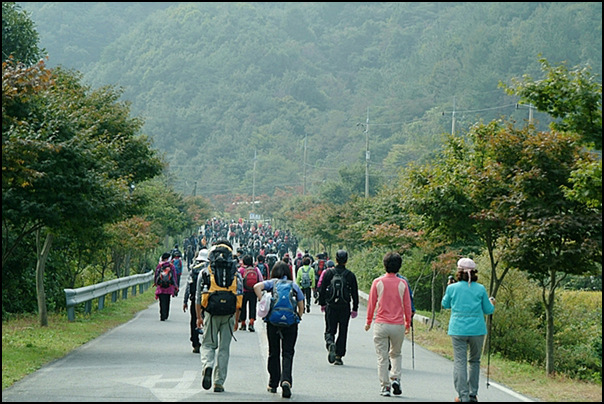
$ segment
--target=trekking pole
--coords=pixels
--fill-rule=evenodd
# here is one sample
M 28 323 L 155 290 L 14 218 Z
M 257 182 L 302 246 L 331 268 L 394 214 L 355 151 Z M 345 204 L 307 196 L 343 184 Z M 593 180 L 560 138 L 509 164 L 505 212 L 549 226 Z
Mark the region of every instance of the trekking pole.
M 486 388 L 488 389 L 489 385 L 490 385 L 489 381 L 490 371 L 490 361 L 491 341 L 491 333 L 492 319 L 492 315 L 493 314 L 489 315 L 489 325 L 487 342 L 488 346 L 487 353 L 487 375 Z
M 414 362 L 414 334 L 413 317 L 411 320 L 411 325 L 412 343 L 412 368 L 415 369 Z

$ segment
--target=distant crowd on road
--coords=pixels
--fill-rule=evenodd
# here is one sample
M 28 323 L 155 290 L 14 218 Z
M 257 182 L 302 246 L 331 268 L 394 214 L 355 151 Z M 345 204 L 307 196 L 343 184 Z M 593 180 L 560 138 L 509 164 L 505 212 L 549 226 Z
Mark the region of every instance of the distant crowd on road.
M 268 342 L 268 365 L 269 377 L 268 392 L 277 393 L 279 386 L 283 398 L 291 398 L 293 383 L 293 360 L 299 325 L 305 312 L 311 312 L 312 300 L 320 307 L 325 319 L 324 339 L 328 363 L 342 367 L 346 350 L 349 320 L 358 316 L 359 295 L 356 275 L 346 267 L 348 256 L 347 250 L 337 250 L 334 263 L 325 251 L 314 257 L 307 251 L 298 251 L 297 238 L 288 230 L 272 230 L 271 225 L 244 221 L 227 221 L 214 218 L 206 223 L 197 235 L 184 240 L 185 258 L 189 272 L 184 293 L 183 310 L 190 310 L 190 339 L 194 353 L 201 353 L 202 388 L 223 393 L 228 370 L 231 340 L 237 330 L 255 332 L 255 322 L 258 316 L 265 322 Z M 412 293 L 407 279 L 399 273 L 402 263 L 401 255 L 391 251 L 383 257 L 384 273 L 373 281 L 369 295 L 365 331 L 372 326 L 381 396 L 402 395 L 402 344 L 413 325 L 414 308 Z M 484 316 L 493 313 L 495 300 L 487 296 L 485 287 L 477 282 L 476 264 L 469 257 L 458 260 L 457 281 L 451 281 L 443 298 L 443 307 L 452 309 L 449 331 L 454 349 L 454 385 L 458 394 L 454 401 L 477 401 L 480 360 L 486 329 Z M 182 255 L 177 244 L 173 250 L 162 255 L 155 271 L 156 298 L 160 304 L 160 321 L 166 321 L 169 315 L 170 299 L 178 295 L 182 268 Z

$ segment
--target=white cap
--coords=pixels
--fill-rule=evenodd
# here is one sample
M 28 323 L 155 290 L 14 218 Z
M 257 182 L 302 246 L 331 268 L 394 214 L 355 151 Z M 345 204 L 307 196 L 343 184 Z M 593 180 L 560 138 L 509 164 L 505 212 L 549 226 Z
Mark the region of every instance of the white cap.
M 201 261 L 208 262 L 208 251 L 207 249 L 203 249 L 201 250 L 200 250 L 197 257 L 196 258 L 197 261 Z
M 466 269 L 470 269 L 472 270 L 476 268 L 476 264 L 475 263 L 472 259 L 468 258 L 462 258 L 458 260 L 457 265 L 458 268 Z

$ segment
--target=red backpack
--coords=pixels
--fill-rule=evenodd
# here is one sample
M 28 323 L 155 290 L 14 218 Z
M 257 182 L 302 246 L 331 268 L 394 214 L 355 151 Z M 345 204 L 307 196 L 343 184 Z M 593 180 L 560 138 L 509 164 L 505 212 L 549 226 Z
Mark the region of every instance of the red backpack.
M 326 260 L 322 259 L 321 258 L 318 262 L 317 271 L 318 275 L 320 276 L 324 270 L 325 268 Z
M 252 267 L 250 268 L 246 268 L 243 279 L 244 290 L 249 291 L 253 291 L 253 288 L 256 283 L 258 283 L 258 274 L 256 268 Z

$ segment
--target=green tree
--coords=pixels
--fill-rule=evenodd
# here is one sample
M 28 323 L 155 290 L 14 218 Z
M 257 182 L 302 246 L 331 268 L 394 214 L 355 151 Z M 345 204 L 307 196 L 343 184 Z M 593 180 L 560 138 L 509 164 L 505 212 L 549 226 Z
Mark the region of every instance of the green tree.
M 49 72 L 42 61 L 30 68 L 19 63 L 3 62 L 2 122 L 3 168 L 3 264 L 19 242 L 31 234 L 35 234 L 38 260 L 36 270 L 38 304 L 41 326 L 47 325 L 44 285 L 44 268 L 55 234 L 61 232 L 77 234 L 85 233 L 85 229 L 117 221 L 131 213 L 138 201 L 129 196 L 129 184 L 156 176 L 163 169 L 161 161 L 151 149 L 149 141 L 138 133 L 142 124 L 141 120 L 129 118 L 129 105 L 118 101 L 119 93 L 108 87 L 94 91 L 80 83 L 80 78 L 76 73 L 58 69 Z
M 602 246 L 602 225 L 601 206 L 594 208 L 580 200 L 567 198 L 563 189 L 570 186 L 570 177 L 581 161 L 594 161 L 597 157 L 582 149 L 579 136 L 555 131 L 534 133 L 526 128 L 522 130 L 496 132 L 491 134 L 492 155 L 487 167 L 487 181 L 492 178 L 505 179 L 506 189 L 494 198 L 493 205 L 501 216 L 505 218 L 511 232 L 502 259 L 510 266 L 526 271 L 542 287 L 542 298 L 546 315 L 546 373 L 554 373 L 554 310 L 556 289 L 567 276 L 595 273 L 600 269 Z
M 33 22 L 29 17 L 29 13 L 21 9 L 21 7 L 14 2 L 2 2 L 2 61 L 5 62 L 11 57 L 15 61 L 28 65 L 36 64 L 45 55 L 45 50 L 38 47 L 39 36 L 36 30 Z
M 541 68 L 546 77 L 541 80 L 534 80 L 528 75 L 523 75 L 522 80 L 512 78 L 512 86 L 501 84 L 509 95 L 518 95 L 523 103 L 532 103 L 539 111 L 543 111 L 560 120 L 551 123 L 551 128 L 560 131 L 567 131 L 579 134 L 583 143 L 598 150 L 602 150 L 602 85 L 591 72 L 591 68 L 578 66 L 569 71 L 565 64 L 552 67 L 546 58 L 540 58 Z

